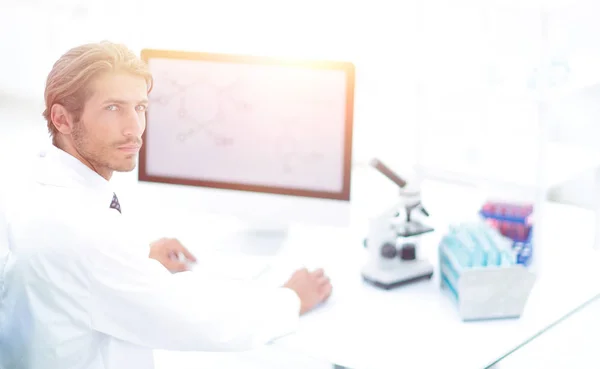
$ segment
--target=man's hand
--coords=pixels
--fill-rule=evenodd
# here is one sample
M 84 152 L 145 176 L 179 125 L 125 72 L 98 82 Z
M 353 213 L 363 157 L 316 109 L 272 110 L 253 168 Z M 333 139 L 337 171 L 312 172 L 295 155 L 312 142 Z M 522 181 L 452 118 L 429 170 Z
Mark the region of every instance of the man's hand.
M 318 269 L 310 273 L 307 269 L 301 269 L 296 271 L 284 286 L 293 290 L 299 296 L 301 303 L 300 315 L 301 315 L 311 310 L 319 304 L 328 299 L 332 291 L 332 286 L 328 277 L 324 273 L 323 269 Z
M 150 246 L 150 252 L 149 257 L 158 261 L 170 271 L 174 273 L 188 270 L 186 262 L 196 262 L 196 258 L 176 239 L 170 238 L 163 238 L 154 242 Z M 186 260 L 182 261 L 179 258 L 180 253 L 184 256 Z

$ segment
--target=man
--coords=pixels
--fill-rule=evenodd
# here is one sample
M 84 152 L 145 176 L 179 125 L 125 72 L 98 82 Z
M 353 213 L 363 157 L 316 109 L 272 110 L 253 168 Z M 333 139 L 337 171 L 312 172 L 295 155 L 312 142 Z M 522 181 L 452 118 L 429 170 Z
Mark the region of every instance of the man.
M 14 193 L 4 192 L 0 204 L 0 369 L 148 369 L 153 367 L 152 349 L 185 350 L 241 350 L 253 348 L 294 330 L 300 315 L 310 310 L 331 295 L 331 286 L 323 271 L 298 270 L 283 287 L 272 289 L 202 281 L 191 272 L 177 273 L 186 269 L 173 255 L 182 254 L 192 262 L 195 258 L 175 239 L 161 239 L 149 246 L 138 241 L 123 221 L 119 200 L 108 183 L 114 171 L 133 171 L 145 126 L 145 115 L 152 79 L 145 65 L 125 47 L 106 42 L 80 46 L 69 51 L 56 62 L 48 77 L 45 92 L 46 109 L 44 113 L 52 139 L 50 149 L 40 154 L 35 167 L 33 181 L 22 183 Z

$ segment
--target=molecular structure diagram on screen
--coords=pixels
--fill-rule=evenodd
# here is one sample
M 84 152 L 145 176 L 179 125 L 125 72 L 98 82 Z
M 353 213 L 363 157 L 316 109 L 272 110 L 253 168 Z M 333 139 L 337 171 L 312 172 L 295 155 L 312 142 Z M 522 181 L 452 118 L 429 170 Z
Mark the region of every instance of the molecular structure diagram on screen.
M 324 154 L 320 151 L 309 148 L 310 143 L 303 142 L 302 139 L 290 132 L 286 132 L 283 136 L 284 147 L 281 154 L 282 164 L 281 170 L 286 174 L 292 174 L 295 170 L 302 166 L 313 164 L 324 159 Z M 292 124 L 296 124 L 296 120 L 292 119 Z
M 233 144 L 233 139 L 223 134 L 219 133 L 222 124 L 227 120 L 229 112 L 233 109 L 237 112 L 250 112 L 252 108 L 250 104 L 244 101 L 238 100 L 233 97 L 234 90 L 238 87 L 240 80 L 237 80 L 225 86 L 219 86 L 212 84 L 209 80 L 197 79 L 189 83 L 183 84 L 175 80 L 170 80 L 169 83 L 174 91 L 154 98 L 157 103 L 161 105 L 168 105 L 174 100 L 178 103 L 177 114 L 178 118 L 189 123 L 190 127 L 176 135 L 176 139 L 180 142 L 185 142 L 194 136 L 201 133 L 210 138 L 217 146 L 228 146 Z M 188 91 L 192 88 L 202 85 L 206 86 L 213 90 L 216 96 L 217 105 L 216 112 L 212 118 L 206 120 L 198 119 L 191 114 L 188 108 L 188 104 L 194 104 L 188 100 Z
M 234 138 L 222 133 L 227 127 L 228 121 L 232 121 L 232 114 L 252 112 L 254 107 L 248 102 L 235 97 L 235 93 L 240 87 L 242 80 L 238 79 L 224 86 L 219 86 L 213 83 L 207 78 L 196 78 L 184 83 L 164 75 L 164 80 L 171 91 L 151 97 L 154 103 L 164 106 L 174 104 L 177 117 L 188 126 L 177 133 L 175 138 L 178 142 L 183 143 L 200 134 L 209 139 L 217 146 L 226 147 L 234 144 Z M 303 141 L 307 130 L 318 129 L 318 125 L 310 128 L 306 127 L 304 122 L 299 121 L 299 117 L 274 116 L 271 118 L 282 123 L 282 130 L 278 139 L 278 156 L 281 164 L 280 168 L 285 175 L 290 175 L 323 159 L 325 155 L 315 150 L 310 148 L 310 142 Z M 189 107 L 194 105 L 194 101 L 190 100 L 191 89 L 204 87 L 213 92 L 216 106 L 215 113 L 208 119 L 200 119 L 194 116 Z M 327 103 L 311 96 L 307 101 L 306 97 L 301 103 L 306 104 L 307 110 L 312 106 L 321 106 Z
M 304 153 L 290 151 L 283 154 L 283 162 L 282 169 L 285 174 L 289 174 L 293 173 L 295 168 L 296 168 L 300 165 L 304 165 L 318 161 L 322 160 L 324 156 L 323 154 L 315 151 Z

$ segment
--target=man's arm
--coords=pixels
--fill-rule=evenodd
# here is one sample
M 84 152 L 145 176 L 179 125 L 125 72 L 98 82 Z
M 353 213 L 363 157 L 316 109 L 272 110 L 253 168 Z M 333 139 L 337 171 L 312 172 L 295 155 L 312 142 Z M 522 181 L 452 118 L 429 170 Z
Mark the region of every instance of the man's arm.
M 9 250 L 8 222 L 6 214 L 7 210 L 6 206 L 7 206 L 6 202 L 4 201 L 2 193 L 0 193 L 0 291 L 2 290 L 3 282 L 4 269 L 8 258 Z
M 296 328 L 301 307 L 300 300 L 293 290 L 286 288 L 265 288 L 243 283 L 227 283 L 203 279 L 191 272 L 172 274 L 157 261 L 124 252 L 116 245 L 107 244 L 89 248 L 86 252 L 85 261 L 91 298 L 88 307 L 92 329 L 131 343 L 155 349 L 213 351 L 234 351 L 251 349 L 266 343 L 277 337 L 290 333 Z

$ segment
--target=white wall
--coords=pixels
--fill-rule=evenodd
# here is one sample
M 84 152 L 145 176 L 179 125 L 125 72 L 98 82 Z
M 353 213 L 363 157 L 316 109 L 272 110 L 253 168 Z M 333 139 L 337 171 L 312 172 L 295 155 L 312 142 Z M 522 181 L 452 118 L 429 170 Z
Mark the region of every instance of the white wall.
M 206 1 L 190 3 L 186 1 L 171 1 L 168 8 L 157 2 L 125 1 L 116 6 L 114 0 L 106 2 L 91 1 L 89 8 L 51 7 L 52 2 L 42 2 L 29 6 L 29 2 L 19 3 L 0 15 L 1 34 L 15 34 L 15 37 L 0 39 L 0 54 L 14 56 L 0 62 L 2 68 L 12 72 L 1 74 L 0 91 L 39 100 L 43 92 L 44 79 L 55 59 L 68 48 L 80 43 L 105 39 L 126 43 L 135 50 L 146 47 L 248 53 L 350 60 L 355 62 L 358 68 L 355 119 L 356 155 L 364 160 L 373 155 L 382 155 L 401 163 L 411 161 L 414 151 L 415 96 L 414 49 L 414 5 L 406 5 L 404 11 L 393 13 L 382 7 L 383 2 L 374 2 L 367 8 L 359 2 L 319 1 L 307 1 L 295 6 L 283 1 Z M 393 128 L 394 134 L 390 135 L 388 128 Z
M 136 51 L 146 47 L 279 55 L 351 60 L 357 65 L 355 125 L 355 159 L 362 162 L 373 156 L 381 157 L 401 171 L 412 166 L 416 160 L 417 130 L 425 133 L 421 146 L 424 161 L 438 168 L 470 168 L 502 161 L 504 147 L 523 148 L 537 141 L 539 127 L 536 107 L 529 101 L 517 98 L 531 80 L 541 49 L 539 1 L 412 0 L 392 4 L 385 0 L 369 1 L 308 0 L 303 2 L 266 0 L 242 1 L 230 0 L 189 2 L 182 0 L 170 0 L 167 8 L 162 1 L 123 0 L 96 0 L 4 1 L 0 15 L 0 54 L 4 56 L 0 61 L 0 92 L 41 101 L 45 77 L 55 59 L 70 47 L 85 42 L 107 39 L 128 44 Z M 567 55 L 581 59 L 600 54 L 597 44 L 600 28 L 592 15 L 596 9 L 594 3 L 553 1 L 559 5 L 551 12 L 550 52 L 557 57 Z M 581 126 L 582 119 L 570 120 L 573 104 L 553 126 L 554 139 L 579 143 L 596 135 L 590 125 Z M 588 109 L 587 121 L 594 122 L 597 113 L 589 106 L 597 106 L 595 97 L 576 101 Z M 498 87 L 512 97 L 500 99 L 494 93 Z M 46 135 L 41 127 L 35 134 Z M 417 94 L 419 80 L 423 89 Z
M 19 100 L 12 97 L 0 94 L 0 181 L 3 182 L 10 180 L 13 173 L 17 172 L 22 164 L 31 158 L 32 153 L 48 140 L 48 135 L 44 121 L 42 116 L 43 108 L 42 104 Z

